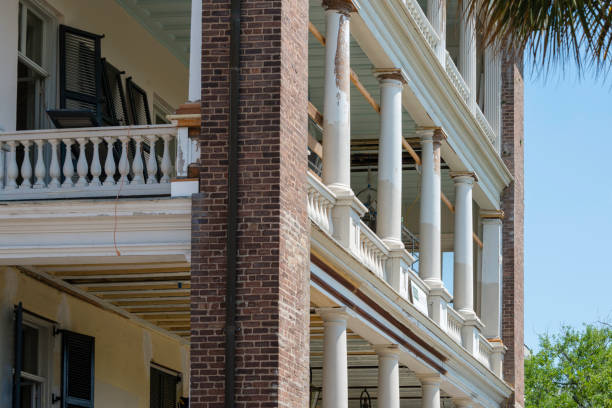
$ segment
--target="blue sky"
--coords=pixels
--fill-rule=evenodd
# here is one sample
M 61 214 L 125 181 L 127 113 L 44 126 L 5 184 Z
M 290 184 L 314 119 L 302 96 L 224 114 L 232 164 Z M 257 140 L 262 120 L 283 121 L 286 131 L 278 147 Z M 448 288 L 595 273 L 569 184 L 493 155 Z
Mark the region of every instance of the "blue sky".
M 537 348 L 539 334 L 546 332 L 554 333 L 565 323 L 579 328 L 582 323 L 612 318 L 612 164 L 612 80 L 608 79 L 605 83 L 590 76 L 578 80 L 575 72 L 569 71 L 564 76 L 555 72 L 544 79 L 526 73 L 525 86 L 525 187 L 526 214 L 525 229 L 525 343 L 532 348 Z

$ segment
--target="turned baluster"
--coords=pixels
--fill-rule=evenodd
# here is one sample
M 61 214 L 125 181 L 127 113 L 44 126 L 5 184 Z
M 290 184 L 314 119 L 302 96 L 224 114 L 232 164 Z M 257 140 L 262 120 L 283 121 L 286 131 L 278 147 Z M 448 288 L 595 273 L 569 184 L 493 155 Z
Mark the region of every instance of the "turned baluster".
M 104 170 L 106 177 L 105 182 L 104 180 L 104 185 L 115 185 L 114 175 L 116 171 L 116 165 L 113 152 L 114 138 L 112 137 L 105 137 L 104 139 L 107 144 L 107 153 L 105 161 Z
M 37 154 L 35 168 L 35 175 L 36 181 L 33 188 L 38 189 L 45 187 L 45 180 L 46 172 L 43 154 L 44 140 L 37 140 L 35 141 L 37 148 Z
M 171 163 L 170 159 L 169 146 L 170 135 L 162 135 L 163 143 L 163 157 L 161 163 L 162 176 L 160 182 L 163 183 L 168 183 L 170 180 Z
M 7 164 L 7 180 L 6 189 L 13 189 L 17 188 L 17 182 L 16 182 L 19 172 L 16 157 L 16 141 L 8 141 L 7 144 L 9 148 Z
M 21 169 L 22 182 L 20 188 L 31 188 L 32 186 L 31 182 L 32 172 L 32 167 L 30 159 L 30 147 L 32 143 L 31 141 L 23 141 L 22 144 L 24 148 L 24 156 L 22 164 Z
M 132 169 L 133 173 L 132 184 L 144 184 L 144 178 L 143 174 L 144 170 L 144 164 L 142 158 L 142 147 L 141 149 L 142 137 L 140 136 L 136 136 L 132 138 L 135 142 L 135 155 L 132 164 Z
M 92 160 L 90 166 L 90 170 L 92 177 L 90 184 L 90 186 L 101 186 L 101 182 L 99 178 L 102 172 L 100 159 L 99 154 L 99 145 L 101 142 L 100 138 L 95 137 L 91 139 L 93 146 L 93 153 Z
M 82 187 L 88 185 L 87 179 L 88 171 L 88 165 L 85 154 L 85 148 L 88 140 L 84 138 L 78 138 L 77 141 L 79 145 L 79 157 L 77 161 L 77 173 L 79 177 L 77 181 L 76 185 Z
M 62 187 L 66 188 L 70 188 L 74 186 L 73 180 L 74 172 L 74 165 L 72 159 L 72 151 L 71 147 L 73 143 L 73 139 L 63 139 L 66 148 L 64 161 L 63 168 L 63 172 L 65 179 Z
M 157 171 L 158 169 L 155 148 L 155 146 L 157 139 L 157 135 L 151 135 L 147 136 L 149 143 L 150 148 L 148 161 L 147 162 L 147 177 L 146 184 L 157 184 Z
M 60 187 L 61 184 L 60 181 L 61 172 L 58 157 L 58 150 L 57 148 L 59 140 L 55 139 L 51 139 L 49 142 L 51 146 L 51 158 L 49 170 L 49 174 L 50 178 L 49 185 L 51 187 Z
M 119 168 L 120 178 L 119 182 L 124 184 L 128 184 L 129 182 L 127 177 L 129 172 L 128 147 L 128 141 L 129 141 L 128 137 L 120 137 L 121 144 L 122 148 L 121 156 L 119 162 Z

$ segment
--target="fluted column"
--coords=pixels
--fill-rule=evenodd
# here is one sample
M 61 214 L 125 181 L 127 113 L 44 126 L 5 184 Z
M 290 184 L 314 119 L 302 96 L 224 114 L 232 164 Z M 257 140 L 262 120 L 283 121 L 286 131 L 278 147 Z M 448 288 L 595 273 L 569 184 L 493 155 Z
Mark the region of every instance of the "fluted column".
M 481 287 L 480 311 L 481 320 L 484 326 L 483 335 L 489 339 L 497 339 L 501 338 L 501 318 L 502 272 L 502 221 L 503 213 L 498 211 L 489 211 L 481 213 L 483 228 L 482 270 Z
M 427 17 L 433 27 L 439 38 L 439 42 L 438 47 L 435 51 L 440 61 L 444 64 L 446 48 L 446 0 L 427 0 Z
M 422 393 L 422 402 L 421 404 L 422 408 L 441 408 L 440 391 L 441 377 L 434 375 L 431 376 L 424 376 L 418 377 L 421 383 Z
M 322 399 L 323 403 L 323 408 L 348 408 L 348 378 L 347 345 L 346 331 L 347 325 L 347 317 L 344 308 L 327 308 L 317 310 L 324 322 L 324 335 Z
M 189 76 L 189 93 L 188 97 L 191 102 L 199 101 L 201 98 L 201 82 L 202 46 L 202 0 L 191 0 L 191 16 L 190 39 L 190 53 Z
M 378 346 L 376 349 L 378 356 L 379 365 L 378 378 L 378 391 L 377 396 L 378 408 L 400 408 L 400 396 L 399 373 L 399 351 L 397 346 Z
M 350 14 L 355 8 L 349 0 L 326 0 L 322 3 L 326 10 L 326 46 L 324 96 L 323 151 L 324 161 L 322 178 L 324 183 L 333 191 L 337 193 L 351 192 L 350 177 Z
M 497 151 L 499 151 L 501 144 L 501 88 L 502 84 L 501 73 L 501 57 L 500 53 L 496 51 L 494 47 L 488 46 L 484 51 L 484 76 L 485 80 L 484 91 L 485 98 L 484 103 L 484 114 L 489 123 L 497 136 L 494 144 Z
M 473 294 L 474 277 L 473 268 L 473 237 L 472 194 L 472 188 L 476 177 L 474 173 L 464 172 L 454 172 L 450 174 L 455 184 L 455 211 L 454 234 L 454 307 L 464 318 L 469 319 L 475 317 L 474 309 Z
M 380 120 L 381 133 L 379 142 L 378 163 L 377 208 L 377 214 L 376 233 L 392 248 L 404 248 L 401 237 L 402 197 L 402 94 L 403 86 L 406 82 L 405 78 L 401 71 L 397 69 L 377 70 L 375 73 L 380 82 L 381 93 L 380 102 L 381 111 Z
M 475 109 L 476 105 L 476 90 L 477 78 L 476 69 L 477 55 L 476 42 L 475 19 L 473 15 L 468 15 L 467 10 L 463 9 L 460 17 L 459 61 L 459 70 L 470 91 L 468 103 L 471 109 Z M 468 2 L 463 2 L 465 8 Z

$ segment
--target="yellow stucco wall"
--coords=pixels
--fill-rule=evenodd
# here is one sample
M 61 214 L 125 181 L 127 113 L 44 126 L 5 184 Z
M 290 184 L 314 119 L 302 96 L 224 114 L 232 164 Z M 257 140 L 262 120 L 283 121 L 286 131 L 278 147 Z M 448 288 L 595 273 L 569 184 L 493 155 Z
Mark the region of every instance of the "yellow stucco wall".
M 0 406 L 11 406 L 9 401 L 12 363 L 12 334 L 14 305 L 22 302 L 25 309 L 57 322 L 60 328 L 95 337 L 95 407 L 100 408 L 134 407 L 149 408 L 149 377 L 150 363 L 153 362 L 183 373 L 183 395 L 187 396 L 189 354 L 188 345 L 172 337 L 150 329 L 110 311 L 105 310 L 46 285 L 12 268 L 0 267 L 0 357 Z M 60 394 L 60 352 L 61 338 L 55 337 L 53 341 L 53 374 L 51 391 Z

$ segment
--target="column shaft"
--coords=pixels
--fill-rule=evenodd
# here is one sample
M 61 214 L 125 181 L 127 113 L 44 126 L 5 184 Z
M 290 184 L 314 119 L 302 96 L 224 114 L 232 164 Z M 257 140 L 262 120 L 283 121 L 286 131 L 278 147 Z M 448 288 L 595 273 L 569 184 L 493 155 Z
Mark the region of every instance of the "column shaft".
M 473 296 L 473 287 L 474 283 L 473 276 L 473 242 L 472 235 L 473 231 L 472 200 L 472 188 L 474 180 L 474 174 L 459 173 L 451 174 L 455 183 L 455 195 L 454 250 L 454 308 L 465 317 L 474 317 Z
M 421 379 L 422 395 L 422 408 L 441 408 L 440 393 L 440 380 L 438 376 L 434 378 L 427 378 Z
M 399 362 L 399 357 L 396 351 L 392 351 L 388 349 L 382 349 L 378 351 L 379 364 L 378 383 L 378 392 L 377 394 L 378 408 L 400 408 Z
M 326 40 L 324 98 L 323 149 L 324 161 L 322 178 L 324 183 L 335 192 L 350 191 L 350 17 L 351 5 L 347 2 L 329 0 L 324 2 L 326 9 Z
M 475 19 L 473 15 L 468 15 L 464 8 L 460 16 L 460 33 L 459 70 L 470 91 L 469 102 L 470 109 L 475 109 L 476 105 L 476 86 L 477 82 L 476 71 L 476 63 L 477 57 L 476 42 Z M 466 2 L 463 3 L 465 7 Z
M 322 396 L 323 408 L 348 408 L 348 374 L 347 351 L 346 324 L 346 318 L 342 312 L 332 310 L 320 312 L 324 322 L 324 350 Z
M 379 143 L 378 166 L 377 202 L 377 233 L 391 248 L 403 248 L 401 237 L 402 195 L 402 98 L 403 81 L 397 71 L 394 78 L 393 74 L 385 73 L 379 74 L 381 90 L 381 131 Z
M 432 25 L 440 40 L 436 53 L 440 61 L 444 63 L 444 61 L 446 50 L 446 0 L 427 0 L 427 17 Z
M 420 240 L 419 269 L 421 277 L 432 287 L 442 287 L 441 272 L 441 199 L 441 178 L 440 159 L 441 131 L 421 131 L 422 147 L 421 189 L 420 210 Z
M 190 52 L 189 75 L 189 93 L 188 98 L 190 102 L 200 101 L 201 97 L 201 86 L 202 80 L 201 75 L 202 53 L 202 0 L 191 0 L 191 17 L 190 40 Z
M 482 264 L 481 299 L 481 319 L 484 326 L 483 335 L 490 339 L 497 339 L 501 338 L 501 314 L 502 274 L 502 220 L 498 218 L 485 218 L 483 221 L 483 241 Z

